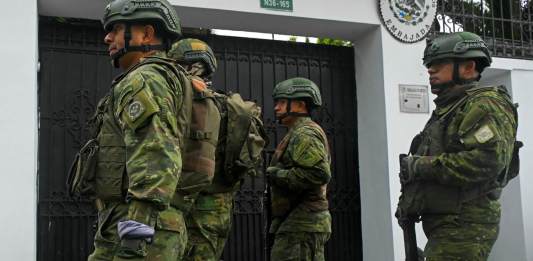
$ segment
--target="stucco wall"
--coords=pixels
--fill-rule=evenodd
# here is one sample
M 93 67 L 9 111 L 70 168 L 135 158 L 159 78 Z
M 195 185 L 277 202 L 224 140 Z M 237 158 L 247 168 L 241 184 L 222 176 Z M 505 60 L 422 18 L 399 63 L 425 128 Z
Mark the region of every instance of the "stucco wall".
M 0 251 L 2 255 L 2 260 L 34 260 L 36 255 L 36 224 L 37 206 L 36 202 L 37 144 L 37 2 L 29 0 L 12 1 L 0 11 L 0 33 L 4 36 L 0 45 L 0 67 L 2 83 L 0 87 L 1 98 L 0 107 L 0 171 L 2 178 L 0 185 L 0 204 L 3 208 L 0 212 L 0 222 L 2 229 L 2 236 L 0 240 Z

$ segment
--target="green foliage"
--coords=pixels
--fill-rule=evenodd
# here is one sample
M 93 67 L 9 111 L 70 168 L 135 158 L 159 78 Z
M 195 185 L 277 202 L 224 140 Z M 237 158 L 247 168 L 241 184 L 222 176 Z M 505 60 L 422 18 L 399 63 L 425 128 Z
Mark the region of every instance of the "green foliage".
M 317 40 L 317 44 L 327 45 L 342 46 L 353 46 L 352 42 L 338 39 L 326 38 L 320 38 Z

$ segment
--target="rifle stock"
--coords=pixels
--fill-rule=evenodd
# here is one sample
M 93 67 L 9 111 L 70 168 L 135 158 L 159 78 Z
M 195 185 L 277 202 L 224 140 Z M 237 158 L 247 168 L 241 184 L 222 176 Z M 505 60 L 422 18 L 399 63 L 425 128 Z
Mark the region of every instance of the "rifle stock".
M 417 240 L 416 241 L 415 223 L 415 219 L 413 218 L 407 218 L 403 223 L 402 227 L 403 231 L 404 241 L 404 245 L 406 261 L 419 261 L 418 248 L 416 244 Z
M 270 254 L 273 244 L 273 240 L 272 236 L 269 232 L 272 220 L 271 201 L 271 189 L 270 185 L 266 179 L 265 180 L 265 187 L 263 204 L 264 210 L 265 225 L 264 232 L 264 260 L 269 261 L 270 259 Z

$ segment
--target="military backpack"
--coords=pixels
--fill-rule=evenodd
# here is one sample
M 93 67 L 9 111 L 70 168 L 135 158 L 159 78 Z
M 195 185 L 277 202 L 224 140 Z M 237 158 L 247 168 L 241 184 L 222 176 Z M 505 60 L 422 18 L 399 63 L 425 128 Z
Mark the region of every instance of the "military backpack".
M 217 193 L 235 191 L 238 187 L 242 179 L 247 175 L 256 176 L 262 163 L 262 152 L 268 141 L 261 117 L 261 108 L 255 103 L 251 101 L 246 101 L 237 93 L 232 93 L 226 94 L 220 91 L 215 93 L 216 99 L 222 116 L 219 142 L 217 147 L 216 172 L 215 179 L 210 187 L 205 191 L 209 193 Z
M 189 75 L 188 77 L 193 88 L 192 97 L 192 105 L 189 129 L 188 133 L 185 135 L 184 148 L 182 152 L 183 166 L 181 175 L 173 201 L 173 205 L 185 211 L 189 210 L 197 194 L 207 186 L 210 185 L 215 173 L 215 158 L 219 135 L 221 116 L 216 103 L 214 92 L 208 89 L 206 84 L 201 78 Z

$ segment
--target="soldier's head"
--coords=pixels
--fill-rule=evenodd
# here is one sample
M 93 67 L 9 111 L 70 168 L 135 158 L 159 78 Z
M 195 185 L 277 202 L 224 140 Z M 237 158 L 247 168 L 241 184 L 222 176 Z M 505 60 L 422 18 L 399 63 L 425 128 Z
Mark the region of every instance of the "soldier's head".
M 192 75 L 201 77 L 208 80 L 213 76 L 217 68 L 217 61 L 214 53 L 210 47 L 203 41 L 197 39 L 187 38 L 174 43 L 168 53 L 169 57 L 176 60 L 181 65 Z
M 150 54 L 156 51 L 164 51 L 168 50 L 171 44 L 181 36 L 181 28 L 179 19 L 173 7 L 165 0 L 114 0 L 107 5 L 102 22 L 106 35 L 104 39 L 105 43 L 109 45 L 108 50 L 114 66 L 126 69 L 138 62 L 141 58 Z
M 445 89 L 479 80 L 484 69 L 490 65 L 492 61 L 489 51 L 486 44 L 478 35 L 468 32 L 458 32 L 440 36 L 432 40 L 428 40 L 427 45 L 424 52 L 423 63 L 428 69 L 429 78 L 431 87 L 433 93 L 438 95 Z
M 309 116 L 312 110 L 322 105 L 322 101 L 320 91 L 317 85 L 312 81 L 306 78 L 296 77 L 281 82 L 276 85 L 273 91 L 274 109 L 278 121 L 282 124 L 290 126 L 297 117 L 304 117 Z

